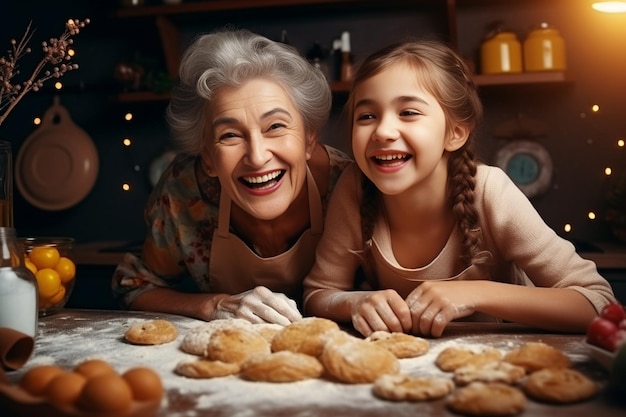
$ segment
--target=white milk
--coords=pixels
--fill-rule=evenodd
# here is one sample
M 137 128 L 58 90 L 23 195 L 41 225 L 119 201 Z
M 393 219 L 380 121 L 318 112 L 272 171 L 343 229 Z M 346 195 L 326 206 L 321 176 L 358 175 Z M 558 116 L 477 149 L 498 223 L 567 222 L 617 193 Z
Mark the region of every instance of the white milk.
M 36 288 L 33 284 L 18 276 L 12 268 L 0 268 L 0 327 L 7 327 L 21 332 L 32 337 L 36 335 L 38 315 L 37 304 L 37 292 Z

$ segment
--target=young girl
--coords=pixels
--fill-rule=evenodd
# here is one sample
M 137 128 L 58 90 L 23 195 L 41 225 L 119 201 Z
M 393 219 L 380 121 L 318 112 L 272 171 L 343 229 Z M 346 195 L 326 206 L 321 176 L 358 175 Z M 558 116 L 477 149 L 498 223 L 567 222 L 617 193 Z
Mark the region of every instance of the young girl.
M 614 300 L 612 289 L 606 280 L 598 274 L 594 263 L 579 257 L 572 244 L 561 238 L 545 224 L 530 202 L 501 169 L 478 163 L 472 150 L 473 133 L 482 115 L 482 107 L 467 67 L 451 49 L 437 42 L 422 41 L 394 45 L 368 57 L 356 73 L 348 104 L 352 134 L 352 149 L 357 165 L 345 170 L 330 201 L 324 234 L 318 246 L 315 265 L 305 280 L 304 306 L 307 314 L 350 323 L 365 336 L 376 330 L 411 333 L 439 337 L 451 320 L 507 321 L 563 332 L 584 332 L 588 324 L 604 305 Z M 371 290 L 357 289 L 354 278 L 359 269 L 363 270 Z

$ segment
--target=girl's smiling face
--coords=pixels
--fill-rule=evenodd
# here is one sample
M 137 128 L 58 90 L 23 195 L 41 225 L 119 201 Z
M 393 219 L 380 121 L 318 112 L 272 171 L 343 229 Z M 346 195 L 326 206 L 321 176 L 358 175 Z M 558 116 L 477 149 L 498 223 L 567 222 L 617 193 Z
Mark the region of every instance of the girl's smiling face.
M 210 175 L 218 177 L 223 191 L 228 193 L 234 202 L 254 217 L 265 220 L 273 219 L 285 212 L 301 191 L 306 179 L 306 166 L 316 142 L 316 136 L 305 131 L 301 115 L 282 86 L 272 81 L 264 79 L 254 79 L 237 88 L 229 87 L 218 90 L 208 112 L 205 134 L 206 145 L 201 155 Z
M 407 64 L 395 64 L 357 85 L 354 92 L 354 103 L 352 125 L 352 148 L 355 159 L 362 171 L 384 194 L 391 195 L 400 194 L 415 187 L 445 187 L 447 172 L 447 153 L 457 149 L 467 140 L 467 130 L 455 128 L 451 136 L 447 127 L 445 114 L 437 99 L 420 84 L 415 68 Z

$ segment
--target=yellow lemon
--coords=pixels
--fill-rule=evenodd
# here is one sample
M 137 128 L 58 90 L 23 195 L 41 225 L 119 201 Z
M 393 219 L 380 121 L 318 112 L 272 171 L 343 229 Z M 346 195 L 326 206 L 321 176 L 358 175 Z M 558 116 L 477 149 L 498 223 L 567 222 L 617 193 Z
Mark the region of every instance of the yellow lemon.
M 30 260 L 31 259 L 26 258 L 25 260 L 25 264 L 26 268 L 30 270 L 33 274 L 36 274 L 38 269 Z
M 74 278 L 76 274 L 76 267 L 73 261 L 66 257 L 60 257 L 60 258 L 54 269 L 59 275 L 62 283 L 66 284 Z
M 60 254 L 57 248 L 41 246 L 38 246 L 33 248 L 29 254 L 29 258 L 32 263 L 39 269 L 50 268 L 54 269 L 60 258 Z
M 38 285 L 39 297 L 48 300 L 53 297 L 59 292 L 61 286 L 61 280 L 58 272 L 53 269 L 49 268 L 42 268 L 44 269 L 39 269 L 35 275 L 37 280 Z

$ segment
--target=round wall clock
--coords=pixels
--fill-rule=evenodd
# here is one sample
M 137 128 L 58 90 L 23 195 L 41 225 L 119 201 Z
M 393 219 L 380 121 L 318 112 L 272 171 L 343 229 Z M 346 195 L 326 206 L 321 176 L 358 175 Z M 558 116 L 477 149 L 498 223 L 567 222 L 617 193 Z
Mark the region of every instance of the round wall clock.
M 507 174 L 526 196 L 530 198 L 541 194 L 547 191 L 551 184 L 553 172 L 552 160 L 546 148 L 537 142 L 526 140 L 517 140 L 509 143 L 500 149 L 497 153 L 495 158 L 495 162 L 497 166 L 504 170 Z

